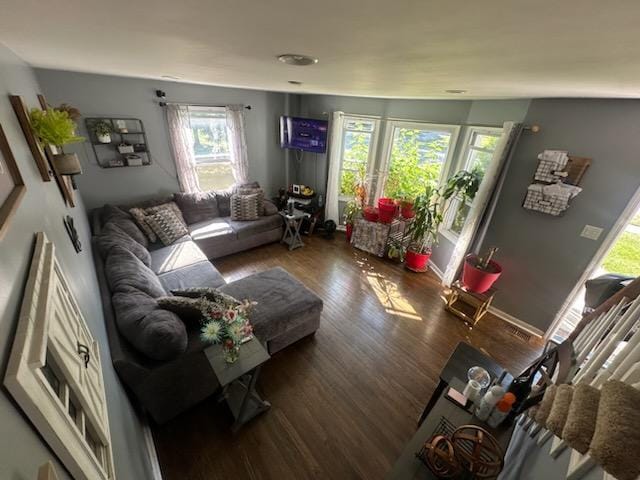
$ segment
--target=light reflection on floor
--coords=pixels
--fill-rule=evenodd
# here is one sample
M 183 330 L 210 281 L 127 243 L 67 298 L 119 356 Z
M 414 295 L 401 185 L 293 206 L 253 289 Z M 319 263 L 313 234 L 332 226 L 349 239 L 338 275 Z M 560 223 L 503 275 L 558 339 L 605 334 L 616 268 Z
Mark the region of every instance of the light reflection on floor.
M 367 281 L 371 287 L 381 305 L 384 307 L 386 312 L 390 314 L 413 320 L 422 321 L 422 318 L 408 301 L 398 290 L 396 283 L 389 280 L 385 279 L 383 275 L 372 272 L 363 271 L 366 275 Z

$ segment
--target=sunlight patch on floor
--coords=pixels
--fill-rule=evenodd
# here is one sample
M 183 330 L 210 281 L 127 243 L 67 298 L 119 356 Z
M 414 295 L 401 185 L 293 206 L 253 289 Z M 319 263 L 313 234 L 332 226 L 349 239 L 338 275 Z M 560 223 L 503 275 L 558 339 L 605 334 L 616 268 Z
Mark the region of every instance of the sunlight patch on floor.
M 365 272 L 367 281 L 378 300 L 387 313 L 412 320 L 421 321 L 423 320 L 406 298 L 399 292 L 396 283 L 386 279 L 382 275 L 372 272 Z

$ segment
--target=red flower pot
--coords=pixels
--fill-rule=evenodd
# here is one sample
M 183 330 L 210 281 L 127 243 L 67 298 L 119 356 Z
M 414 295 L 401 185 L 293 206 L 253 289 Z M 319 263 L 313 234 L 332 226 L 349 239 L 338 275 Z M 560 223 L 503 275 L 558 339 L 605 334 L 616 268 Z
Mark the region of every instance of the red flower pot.
M 483 293 L 490 289 L 500 276 L 502 272 L 502 266 L 493 260 L 489 261 L 490 271 L 482 270 L 476 267 L 479 258 L 475 255 L 471 254 L 466 257 L 463 267 L 462 284 L 470 291 L 476 293 Z
M 383 223 L 391 223 L 393 219 L 397 213 L 397 207 L 393 199 L 383 197 L 378 200 L 379 221 Z
M 379 218 L 379 213 L 378 209 L 374 207 L 369 206 L 364 208 L 363 215 L 366 221 L 377 222 Z
M 411 250 L 407 250 L 405 258 L 405 266 L 409 269 L 413 271 L 419 272 L 423 272 L 427 270 L 427 264 L 431 255 L 431 250 L 427 253 L 419 253 Z
M 401 214 L 403 218 L 408 219 L 412 218 L 415 216 L 415 212 L 413 210 L 413 203 L 409 202 L 400 202 L 400 206 Z
M 346 238 L 348 243 L 350 243 L 353 230 L 353 224 L 346 224 Z

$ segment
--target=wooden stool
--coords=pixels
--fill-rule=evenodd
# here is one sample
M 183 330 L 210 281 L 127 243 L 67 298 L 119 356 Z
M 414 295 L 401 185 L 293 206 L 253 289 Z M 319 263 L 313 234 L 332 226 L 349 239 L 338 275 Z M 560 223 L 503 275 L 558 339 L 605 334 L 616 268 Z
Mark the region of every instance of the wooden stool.
M 486 292 L 481 294 L 468 291 L 458 280 L 452 284 L 448 293 L 446 293 L 446 310 L 457 316 L 470 325 L 475 326 L 480 319 L 486 314 L 496 293 L 496 289 L 492 287 Z M 456 303 L 459 302 L 472 308 L 472 313 L 465 313 Z

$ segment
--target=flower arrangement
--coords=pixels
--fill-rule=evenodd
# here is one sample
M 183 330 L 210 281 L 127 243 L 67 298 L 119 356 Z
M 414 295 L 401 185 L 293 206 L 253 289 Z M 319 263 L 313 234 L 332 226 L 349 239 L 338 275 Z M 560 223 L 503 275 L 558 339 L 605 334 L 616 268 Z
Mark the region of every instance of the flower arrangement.
M 249 313 L 256 303 L 246 300 L 240 303 L 234 302 L 213 302 L 203 297 L 201 305 L 202 316 L 200 337 L 203 341 L 214 344 L 222 344 L 225 360 L 229 363 L 233 363 L 238 359 L 240 346 L 243 340 L 252 334 L 253 330 L 248 318 Z

